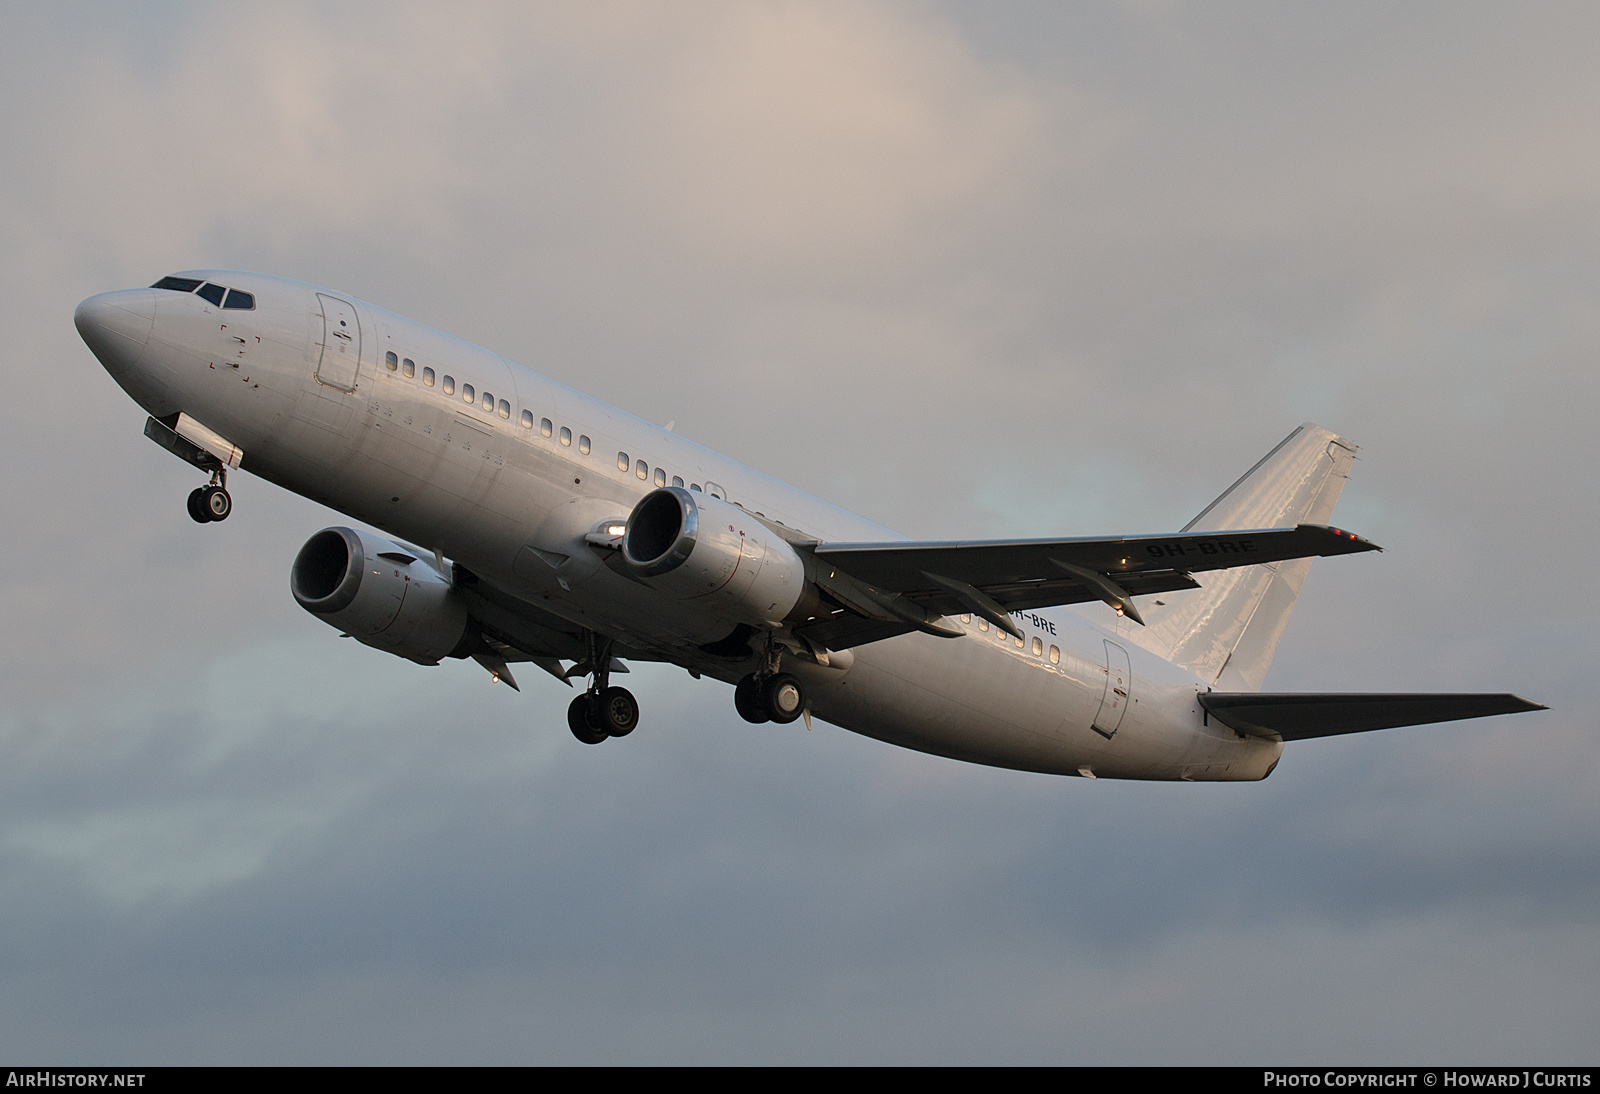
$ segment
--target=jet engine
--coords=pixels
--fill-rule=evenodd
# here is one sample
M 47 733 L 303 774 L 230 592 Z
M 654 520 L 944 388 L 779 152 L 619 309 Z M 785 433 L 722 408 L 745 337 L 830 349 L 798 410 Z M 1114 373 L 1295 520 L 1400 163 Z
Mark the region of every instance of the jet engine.
M 759 626 L 772 626 L 790 616 L 808 593 L 804 564 L 794 548 L 748 511 L 708 494 L 666 486 L 649 493 L 637 503 L 628 518 L 622 542 L 622 561 L 633 575 L 663 595 L 726 617 Z
M 468 610 L 448 579 L 430 564 L 400 546 L 369 533 L 335 526 L 316 533 L 301 548 L 291 568 L 291 589 L 298 604 L 330 625 L 371 646 L 423 664 L 434 664 L 468 641 Z

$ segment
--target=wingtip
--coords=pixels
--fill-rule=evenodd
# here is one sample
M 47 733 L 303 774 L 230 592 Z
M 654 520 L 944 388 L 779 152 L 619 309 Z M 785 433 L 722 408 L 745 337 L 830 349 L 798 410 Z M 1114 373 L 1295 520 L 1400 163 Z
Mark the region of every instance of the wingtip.
M 1369 539 L 1344 529 L 1331 526 L 1320 526 L 1338 538 L 1349 541 L 1355 550 L 1362 551 L 1374 551 L 1383 552 L 1384 548 Z

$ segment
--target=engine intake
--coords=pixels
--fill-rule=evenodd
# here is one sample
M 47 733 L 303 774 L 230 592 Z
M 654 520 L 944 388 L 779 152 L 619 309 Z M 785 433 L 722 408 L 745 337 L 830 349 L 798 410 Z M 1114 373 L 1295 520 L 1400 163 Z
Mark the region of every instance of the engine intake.
M 434 664 L 468 641 L 468 609 L 447 578 L 411 552 L 370 533 L 335 526 L 316 533 L 302 546 L 291 569 L 291 590 L 297 602 L 319 619 L 369 645 L 424 664 Z
M 806 593 L 805 566 L 795 549 L 749 512 L 713 496 L 676 487 L 657 488 L 639 501 L 628 518 L 622 542 L 622 560 L 631 573 L 662 594 L 725 616 L 760 626 L 773 626 L 791 615 Z

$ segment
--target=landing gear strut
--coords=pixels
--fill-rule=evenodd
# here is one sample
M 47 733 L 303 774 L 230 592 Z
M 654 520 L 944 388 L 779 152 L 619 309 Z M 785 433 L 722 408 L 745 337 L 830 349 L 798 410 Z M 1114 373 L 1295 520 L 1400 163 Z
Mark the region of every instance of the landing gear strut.
M 570 704 L 568 711 L 569 727 L 577 739 L 586 744 L 598 744 L 610 737 L 621 737 L 631 733 L 638 723 L 639 709 L 636 699 L 627 689 L 609 684 L 612 643 L 588 631 L 587 638 L 589 656 L 586 663 L 592 678 L 591 686 Z
M 226 488 L 226 468 L 213 471 L 211 483 L 195 490 L 188 496 L 187 507 L 190 517 L 199 523 L 225 520 L 231 513 L 232 507 L 231 497 Z

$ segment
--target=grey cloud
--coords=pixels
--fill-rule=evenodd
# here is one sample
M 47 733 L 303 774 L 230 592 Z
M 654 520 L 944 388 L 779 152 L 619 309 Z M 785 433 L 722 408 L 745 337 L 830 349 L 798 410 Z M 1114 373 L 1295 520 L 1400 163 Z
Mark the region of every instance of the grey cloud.
M 138 1046 L 161 1059 L 210 1058 L 196 1031 L 247 1059 L 459 1059 L 465 1043 L 498 1059 L 1247 1059 L 1256 1048 L 1227 1037 L 1209 1046 L 1105 1040 L 1109 1017 L 1152 1016 L 1160 1029 L 1198 999 L 1233 998 L 1237 1017 L 1269 1017 L 1267 1002 L 1233 997 L 1247 984 L 1275 999 L 1298 977 L 1340 978 L 1324 962 L 1386 947 L 1396 967 L 1339 997 L 1376 1002 L 1429 965 L 1409 938 L 1419 927 L 1470 942 L 1486 975 L 1509 946 L 1569 991 L 1585 965 L 1561 971 L 1561 942 L 1593 927 L 1593 806 L 1585 801 L 1558 832 L 1518 816 L 1532 784 L 1524 780 L 1473 800 L 1480 817 L 1465 824 L 1458 784 L 1428 792 L 1418 770 L 1362 780 L 1365 759 L 1349 748 L 1343 763 L 1303 748 L 1269 783 L 1173 799 L 1163 787 L 1066 782 L 900 755 L 832 729 L 753 732 L 662 670 L 642 681 L 668 710 L 631 751 L 561 747 L 552 686 L 513 701 L 464 672 L 437 671 L 421 686 L 398 666 L 384 676 L 393 698 L 363 715 L 327 689 L 362 653 L 337 657 L 312 694 L 268 701 L 246 736 L 229 733 L 222 685 L 186 725 L 120 724 L 131 741 L 103 765 L 30 763 L 7 777 L 7 821 L 146 809 L 153 799 L 195 823 L 194 801 L 227 801 L 241 830 L 270 828 L 287 812 L 301 817 L 250 873 L 129 903 L 73 880 L 76 854 L 9 856 L 7 975 L 31 1001 L 30 1029 L 51 1017 L 49 1045 Z M 290 697 L 308 673 L 292 661 L 254 655 L 211 670 L 220 680 Z M 176 822 L 143 838 L 182 854 L 194 838 Z M 306 1029 L 341 999 L 340 1034 Z M 335 713 L 312 725 L 284 716 L 297 703 Z M 1465 1046 L 1447 1022 L 1422 1044 Z M 1531 860 L 1513 842 L 1533 836 L 1542 852 Z M 398 1021 L 412 1031 L 407 1046 L 388 1031 Z M 1065 1001 L 1088 986 L 1098 1004 Z

